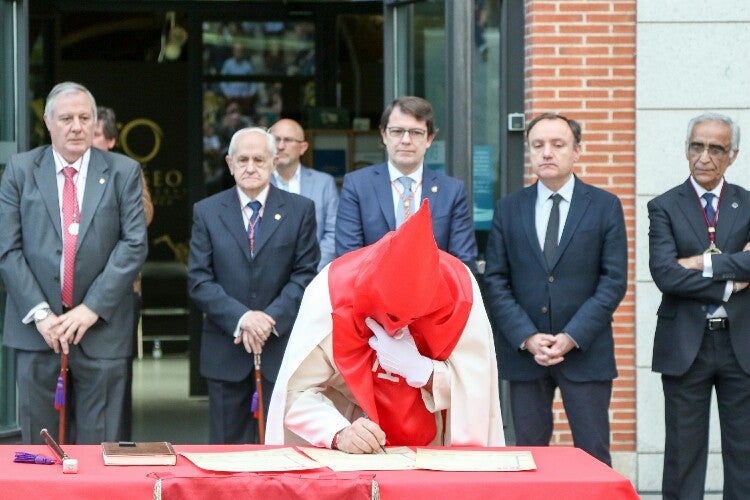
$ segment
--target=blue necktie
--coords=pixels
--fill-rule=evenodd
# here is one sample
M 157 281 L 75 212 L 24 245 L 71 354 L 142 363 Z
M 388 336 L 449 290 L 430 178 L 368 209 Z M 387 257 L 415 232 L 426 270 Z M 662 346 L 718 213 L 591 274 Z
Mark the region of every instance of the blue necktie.
M 400 227 L 411 214 L 411 206 L 413 194 L 412 189 L 413 179 L 407 176 L 403 176 L 396 179 L 403 185 L 403 193 L 400 194 L 400 202 L 397 206 L 396 219 L 396 228 Z
M 258 224 L 259 220 L 259 214 L 261 207 L 261 202 L 257 201 L 250 201 L 247 205 L 252 211 L 247 228 L 247 234 L 249 241 L 251 256 L 254 255 L 254 241 L 257 240 L 259 232 L 259 228 Z
M 713 206 L 713 200 L 715 196 L 713 193 L 707 192 L 701 196 L 706 200 L 705 212 L 708 220 L 709 225 L 713 226 L 715 223 L 716 212 Z
M 715 226 L 715 222 L 716 212 L 713 206 L 713 200 L 715 196 L 712 192 L 707 192 L 702 195 L 706 202 L 706 206 L 704 207 L 706 217 L 708 221 L 708 226 Z M 709 315 L 713 315 L 718 308 L 721 304 L 712 303 L 707 305 L 707 311 Z

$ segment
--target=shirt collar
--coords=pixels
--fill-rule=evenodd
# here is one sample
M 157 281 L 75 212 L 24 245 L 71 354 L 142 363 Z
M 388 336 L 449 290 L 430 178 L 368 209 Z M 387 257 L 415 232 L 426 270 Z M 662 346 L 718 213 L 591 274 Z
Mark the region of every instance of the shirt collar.
M 575 184 L 575 176 L 571 175 L 570 179 L 559 189 L 556 193 L 561 195 L 562 199 L 569 203 L 571 202 Z M 537 183 L 537 196 L 539 201 L 542 202 L 546 201 L 554 192 L 552 191 L 539 180 Z
M 294 182 L 299 182 L 301 177 L 301 164 L 298 164 L 295 172 L 291 178 L 287 181 L 279 174 L 277 170 L 274 170 L 273 175 L 277 183 L 278 184 L 282 184 L 286 185 L 290 184 Z
M 250 199 L 238 186 L 236 188 L 240 201 L 242 208 L 246 207 L 249 202 L 254 201 L 259 201 L 262 207 L 265 207 L 266 201 L 269 191 L 269 185 L 266 186 L 259 194 L 255 199 Z
M 57 153 L 53 145 L 53 156 L 55 164 L 56 174 L 60 174 L 63 168 L 68 166 L 73 167 L 81 178 L 85 177 L 90 159 L 91 148 L 87 149 L 82 156 L 69 165 L 58 152 Z
M 405 175 L 399 171 L 389 160 L 388 163 L 388 168 L 390 180 L 392 182 L 399 178 Z M 415 171 L 407 176 L 415 181 L 415 184 L 417 184 L 422 180 L 423 174 L 423 164 L 420 165 Z
M 699 198 L 703 196 L 708 191 L 697 183 L 692 174 L 689 178 L 691 183 L 697 194 Z M 723 176 L 721 181 L 713 190 L 709 191 L 714 194 L 718 199 L 720 196 L 725 182 L 725 178 L 724 180 Z

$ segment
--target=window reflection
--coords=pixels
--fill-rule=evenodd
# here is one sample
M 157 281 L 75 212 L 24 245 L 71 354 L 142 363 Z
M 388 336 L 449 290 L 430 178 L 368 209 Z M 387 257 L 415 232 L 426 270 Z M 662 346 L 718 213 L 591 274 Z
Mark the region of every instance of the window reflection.
M 296 108 L 308 101 L 307 95 L 312 84 L 314 93 L 315 59 L 314 24 L 310 22 L 253 22 L 203 22 L 203 45 L 204 109 L 203 116 L 204 172 L 208 195 L 231 185 L 224 159 L 232 135 L 241 128 L 249 126 L 269 127 L 283 115 L 299 110 L 285 109 L 284 97 L 291 95 Z

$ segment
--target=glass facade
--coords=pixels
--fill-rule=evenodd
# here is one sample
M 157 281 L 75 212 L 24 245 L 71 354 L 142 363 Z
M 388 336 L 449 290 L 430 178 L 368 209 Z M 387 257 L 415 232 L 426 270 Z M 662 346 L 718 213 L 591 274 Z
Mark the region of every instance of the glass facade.
M 3 171 L 9 156 L 17 151 L 19 138 L 17 114 L 18 82 L 17 60 L 16 56 L 19 45 L 23 45 L 24 36 L 18 37 L 18 26 L 23 17 L 23 12 L 15 2 L 0 2 L 0 76 L 0 147 L 0 176 Z M 15 376 L 15 369 L 13 353 L 2 346 L 5 305 L 7 296 L 4 283 L 0 278 L 0 437 L 17 432 Z
M 249 126 L 269 127 L 282 117 L 295 117 L 299 119 L 302 112 L 315 106 L 315 23 L 307 21 L 299 22 L 277 21 L 256 22 L 250 21 L 204 21 L 202 25 L 203 133 L 203 173 L 207 194 L 212 194 L 232 185 L 224 160 L 231 137 L 237 130 Z M 347 119 L 342 126 L 349 127 Z
M 192 203 L 231 184 L 224 158 L 231 132 L 244 125 L 268 126 L 281 116 L 297 119 L 304 127 L 311 145 L 303 160 L 306 165 L 333 173 L 340 180 L 344 172 L 384 160 L 383 150 L 377 129 L 383 107 L 397 95 L 412 94 L 426 97 L 434 105 L 439 132 L 426 159 L 428 168 L 438 169 L 465 181 L 472 199 L 481 254 L 495 199 L 509 188 L 505 113 L 511 111 L 504 92 L 508 22 L 522 26 L 522 7 L 509 22 L 508 5 L 518 3 L 500 0 L 444 1 L 370 1 L 232 2 L 232 9 L 217 10 L 211 0 L 177 0 L 157 7 L 138 0 L 105 0 L 81 3 L 73 0 L 5 1 L 0 3 L 2 81 L 0 87 L 0 169 L 10 154 L 49 142 L 42 118 L 45 95 L 54 84 L 66 78 L 82 82 L 90 88 L 100 104 L 115 108 L 120 135 L 117 149 L 141 162 L 156 206 L 154 223 L 149 227 L 149 271 L 186 262 L 189 236 L 189 214 Z M 178 302 L 175 306 L 189 307 L 183 285 L 144 278 L 144 305 Z M 0 427 L 14 425 L 15 409 L 11 360 L 0 349 Z M 197 349 L 193 336 L 201 321 L 189 321 L 191 351 Z M 164 324 L 144 325 L 144 329 L 162 328 Z

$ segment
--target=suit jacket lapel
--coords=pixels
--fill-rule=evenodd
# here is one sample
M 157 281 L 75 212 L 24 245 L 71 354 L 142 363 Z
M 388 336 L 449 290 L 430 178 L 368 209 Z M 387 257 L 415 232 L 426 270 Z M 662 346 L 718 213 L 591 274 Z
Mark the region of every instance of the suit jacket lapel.
M 52 152 L 52 147 L 48 147 L 45 153 L 41 156 L 41 160 L 38 164 L 34 172 L 35 181 L 43 195 L 42 199 L 54 227 L 59 237 L 62 239 L 61 222 L 61 213 L 59 197 L 57 185 L 56 170 Z
M 422 189 L 421 196 L 422 200 L 428 199 L 431 211 L 434 213 L 437 206 L 436 201 L 439 191 L 438 181 L 439 177 L 436 172 L 426 167 L 423 167 L 423 177 L 421 189 Z M 415 210 L 419 208 L 420 207 L 416 207 Z
M 684 214 L 688 227 L 690 227 L 699 243 L 704 249 L 709 247 L 709 239 L 705 216 L 701 202 L 698 200 L 696 192 L 688 178 L 678 191 L 678 195 L 680 199 L 678 204 L 679 208 Z
M 541 267 L 546 270 L 547 268 L 546 262 L 537 236 L 535 219 L 536 215 L 535 213 L 537 197 L 537 186 L 534 184 L 525 188 L 522 193 L 519 210 L 523 231 L 529 243 L 528 247 L 536 250 L 532 252 Z
M 575 176 L 574 190 L 568 213 L 558 247 L 553 260 L 553 267 L 572 240 L 574 234 L 590 204 L 591 200 L 588 192 L 589 188 Z
M 733 228 L 737 220 L 738 210 L 741 206 L 735 187 L 726 183 L 719 208 L 719 215 L 716 228 L 716 244 L 719 249 L 726 249 L 730 235 L 734 232 Z
M 372 184 L 374 187 L 381 211 L 387 223 L 390 230 L 395 230 L 396 226 L 395 213 L 393 203 L 392 186 L 391 186 L 387 163 L 380 163 L 373 171 L 373 180 Z
M 81 210 L 81 220 L 78 241 L 82 240 L 90 226 L 97 208 L 110 180 L 109 167 L 98 151 L 91 149 L 84 194 Z
M 266 243 L 281 224 L 286 214 L 284 210 L 285 203 L 283 202 L 280 190 L 274 186 L 270 186 L 265 206 L 263 209 L 261 220 L 259 222 L 259 235 L 254 244 L 255 257 L 261 252 Z
M 236 189 L 236 185 L 223 192 L 221 202 L 223 208 L 218 215 L 222 223 L 227 229 L 227 234 L 236 241 L 248 261 L 251 260 L 248 237 L 247 232 L 242 214 L 242 211 Z
M 313 187 L 315 179 L 311 174 L 310 171 L 305 168 L 300 164 L 299 168 L 300 170 L 300 194 L 308 198 L 312 199 L 312 195 L 314 191 Z

